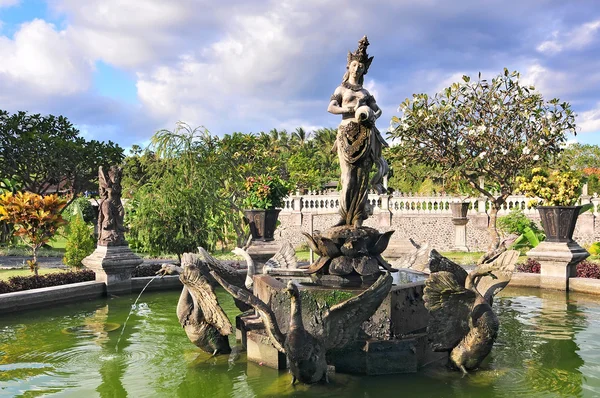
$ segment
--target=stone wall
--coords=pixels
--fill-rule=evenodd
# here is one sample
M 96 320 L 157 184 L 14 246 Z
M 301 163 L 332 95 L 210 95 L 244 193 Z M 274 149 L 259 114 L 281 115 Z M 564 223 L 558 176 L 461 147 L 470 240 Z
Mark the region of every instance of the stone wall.
M 430 247 L 443 251 L 450 251 L 456 249 L 455 244 L 456 227 L 453 223 L 449 204 L 459 199 L 445 196 L 431 197 L 424 197 L 396 195 L 391 197 L 374 195 L 368 195 L 374 214 L 363 224 L 381 231 L 395 230 L 389 245 L 407 245 L 409 237 L 419 244 L 428 243 Z M 337 211 L 339 205 L 336 193 L 324 195 L 314 194 L 289 197 L 279 217 L 280 223 L 275 233 L 275 240 L 288 240 L 296 247 L 306 242 L 301 232 L 311 233 L 316 230 L 324 230 L 332 226 L 338 220 Z M 488 216 L 485 210 L 490 207 L 484 198 L 474 198 L 467 200 L 472 204 L 468 213 L 469 221 L 466 226 L 467 246 L 470 251 L 485 251 L 490 243 L 488 232 Z M 593 203 L 595 208 L 579 216 L 574 238 L 580 245 L 585 246 L 600 240 L 600 197 L 582 197 L 581 203 Z M 522 196 L 513 196 L 508 199 L 506 206 L 499 212 L 499 216 L 505 215 L 515 206 L 521 207 L 527 216 L 538 223 L 540 219 L 537 210 L 528 206 L 529 199 Z

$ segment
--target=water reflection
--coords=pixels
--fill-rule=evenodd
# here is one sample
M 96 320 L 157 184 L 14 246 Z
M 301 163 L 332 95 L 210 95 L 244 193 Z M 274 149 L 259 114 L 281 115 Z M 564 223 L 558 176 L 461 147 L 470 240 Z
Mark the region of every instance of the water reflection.
M 550 393 L 555 396 L 581 396 L 583 392 L 583 377 L 580 367 L 585 364 L 579 353 L 580 349 L 576 341 L 576 334 L 588 326 L 585 313 L 579 309 L 575 300 L 570 300 L 569 295 L 562 292 L 540 291 L 538 297 L 519 297 L 515 299 L 503 299 L 498 304 L 498 311 L 502 321 L 499 342 L 506 355 L 515 356 L 511 359 L 506 358 L 507 361 L 514 362 L 514 358 L 519 358 L 523 365 L 521 383 L 510 385 L 518 393 Z M 512 380 L 519 380 L 516 376 Z
M 399 394 L 438 397 L 600 396 L 600 306 L 597 299 L 554 292 L 506 289 L 493 305 L 501 321 L 499 336 L 492 353 L 479 370 L 466 377 L 442 367 L 428 369 L 417 374 L 370 377 L 337 374 L 332 377 L 330 385 L 291 386 L 289 374 L 246 362 L 245 353 L 231 363 L 227 355 L 214 358 L 191 345 L 175 316 L 178 292 L 145 293 L 123 332 L 118 352 L 114 349 L 121 329 L 114 326 L 124 323 L 135 297 L 129 297 L 77 304 L 63 308 L 28 312 L 26 316 L 7 316 L 0 318 L 0 395 L 15 396 L 30 396 L 54 393 L 60 396 L 136 397 L 141 396 L 182 397 L 267 397 L 274 396 L 315 397 L 337 396 L 352 397 L 373 397 L 394 396 Z M 238 311 L 228 296 L 218 292 L 228 314 L 234 316 Z

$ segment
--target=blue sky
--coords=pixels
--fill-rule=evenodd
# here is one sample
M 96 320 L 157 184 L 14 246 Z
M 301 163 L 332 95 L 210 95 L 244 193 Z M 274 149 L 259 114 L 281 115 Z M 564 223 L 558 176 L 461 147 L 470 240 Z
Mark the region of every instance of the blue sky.
M 476 78 L 478 72 L 490 79 L 506 68 L 521 71 L 522 80 L 535 85 L 545 98 L 557 97 L 570 103 L 578 116 L 578 142 L 600 144 L 600 9 L 596 0 L 553 1 L 479 0 L 460 1 L 432 0 L 395 0 L 331 2 L 322 0 L 281 0 L 267 1 L 233 0 L 212 1 L 196 0 L 0 0 L 0 109 L 66 115 L 88 139 L 113 140 L 125 147 L 135 144 L 146 144 L 156 130 L 173 127 L 180 120 L 194 126 L 203 125 L 218 136 L 236 131 L 255 132 L 282 129 L 335 127 L 340 120 L 326 111 L 330 96 L 345 71 L 347 50 L 354 50 L 359 39 L 366 34 L 370 39 L 369 53 L 376 57 L 364 81 L 384 112 L 378 123 L 385 131 L 400 102 L 414 93 L 435 93 L 466 74 Z

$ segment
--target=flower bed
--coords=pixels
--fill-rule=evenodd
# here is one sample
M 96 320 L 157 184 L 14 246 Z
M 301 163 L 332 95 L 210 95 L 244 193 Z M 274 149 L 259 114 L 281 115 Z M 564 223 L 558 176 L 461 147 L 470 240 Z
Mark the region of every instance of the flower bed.
M 530 273 L 534 273 L 539 274 L 541 270 L 541 264 L 537 261 L 533 259 L 529 258 L 528 258 L 526 262 L 523 264 L 517 264 L 517 272 Z
M 577 277 L 586 278 L 596 279 L 600 279 L 600 267 L 596 264 L 587 260 L 585 260 L 576 265 Z
M 42 275 L 20 276 L 14 276 L 9 278 L 8 281 L 0 281 L 0 294 L 8 293 L 26 290 L 41 288 L 95 280 L 95 273 L 90 270 L 80 270 L 78 271 L 72 271 Z

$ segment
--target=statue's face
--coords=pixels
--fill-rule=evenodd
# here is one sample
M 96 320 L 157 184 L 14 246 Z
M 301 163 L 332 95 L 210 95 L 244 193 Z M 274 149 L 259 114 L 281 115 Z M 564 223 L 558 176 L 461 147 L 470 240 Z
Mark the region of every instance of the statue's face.
M 364 72 L 364 64 L 359 62 L 355 60 L 353 60 L 350 64 L 349 69 L 350 75 L 353 79 L 357 80 L 361 77 Z

